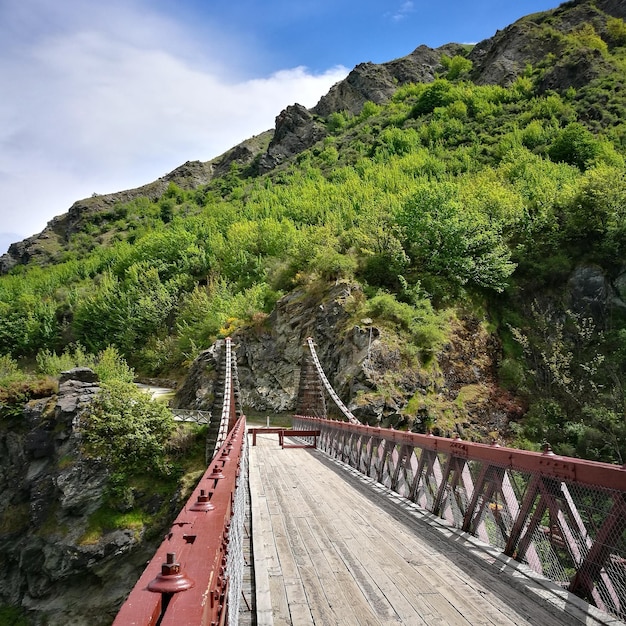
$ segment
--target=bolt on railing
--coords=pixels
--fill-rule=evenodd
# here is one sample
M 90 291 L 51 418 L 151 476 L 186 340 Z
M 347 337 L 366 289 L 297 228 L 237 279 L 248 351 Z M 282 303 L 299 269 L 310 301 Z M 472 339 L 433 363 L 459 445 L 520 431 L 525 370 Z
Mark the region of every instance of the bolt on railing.
M 182 624 L 207 625 L 236 622 L 243 574 L 243 517 L 245 513 L 242 502 L 245 496 L 243 486 L 247 478 L 247 448 L 245 434 L 245 417 L 241 417 L 209 466 L 189 499 L 174 521 L 164 540 L 119 611 L 113 626 L 178 626 Z M 225 621 L 227 614 L 231 614 L 230 622 Z

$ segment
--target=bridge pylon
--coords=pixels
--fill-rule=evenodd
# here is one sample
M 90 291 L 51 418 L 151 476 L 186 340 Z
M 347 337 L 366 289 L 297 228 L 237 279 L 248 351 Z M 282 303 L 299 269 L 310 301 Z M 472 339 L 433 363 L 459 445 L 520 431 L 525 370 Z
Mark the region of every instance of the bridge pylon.
M 316 365 L 307 340 L 303 345 L 302 362 L 300 372 L 300 379 L 295 414 L 299 415 L 311 417 L 327 418 L 327 410 L 325 398 L 324 387 L 319 375 Z

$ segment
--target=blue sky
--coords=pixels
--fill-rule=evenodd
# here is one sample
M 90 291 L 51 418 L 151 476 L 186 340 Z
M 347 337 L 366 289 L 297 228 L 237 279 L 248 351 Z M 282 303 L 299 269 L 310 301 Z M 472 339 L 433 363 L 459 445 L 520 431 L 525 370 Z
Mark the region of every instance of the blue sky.
M 288 105 L 297 102 L 310 108 L 357 64 L 366 61 L 380 63 L 406 55 L 422 43 L 435 47 L 451 41 L 467 43 L 480 41 L 524 15 L 558 6 L 558 0 L 443 0 L 433 1 L 381 0 L 239 0 L 109 0 L 104 4 L 87 0 L 0 0 L 0 241 L 0 255 L 12 242 L 41 231 L 50 219 L 67 211 L 74 201 L 97 193 L 107 193 L 140 186 L 161 176 L 188 160 L 209 160 L 248 137 L 273 127 L 275 116 Z

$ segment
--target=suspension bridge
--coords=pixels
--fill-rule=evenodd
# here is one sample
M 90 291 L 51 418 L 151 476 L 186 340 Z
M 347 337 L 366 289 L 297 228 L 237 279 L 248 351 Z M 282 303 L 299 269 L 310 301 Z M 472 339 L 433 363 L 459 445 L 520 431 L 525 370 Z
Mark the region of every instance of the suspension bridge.
M 199 483 L 119 611 L 113 626 L 141 625 L 162 626 L 242 624 L 273 625 L 385 624 L 432 625 L 619 625 L 626 619 L 626 468 L 555 455 L 549 448 L 540 453 L 362 425 L 341 401 L 325 376 L 312 339 L 306 340 L 296 412 L 291 429 L 247 427 L 239 405 L 236 364 L 230 339 L 225 342 L 222 376 L 223 402 L 215 453 Z M 340 409 L 342 420 L 327 420 L 326 397 Z M 246 583 L 249 568 L 253 571 L 251 584 Z

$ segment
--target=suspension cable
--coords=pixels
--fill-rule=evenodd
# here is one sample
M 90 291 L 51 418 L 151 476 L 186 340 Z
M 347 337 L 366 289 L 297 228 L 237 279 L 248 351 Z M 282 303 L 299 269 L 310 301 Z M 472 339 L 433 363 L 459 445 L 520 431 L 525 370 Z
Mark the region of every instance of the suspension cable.
M 361 423 L 349 410 L 341 400 L 329 382 L 323 370 L 315 349 L 315 345 L 313 339 L 310 337 L 306 339 L 319 376 L 330 396 L 342 413 L 350 423 L 357 424 Z

